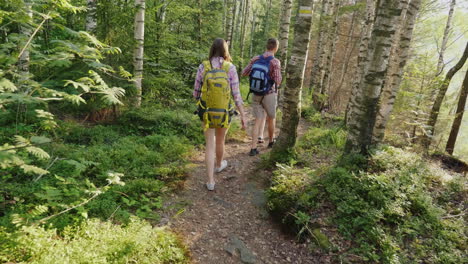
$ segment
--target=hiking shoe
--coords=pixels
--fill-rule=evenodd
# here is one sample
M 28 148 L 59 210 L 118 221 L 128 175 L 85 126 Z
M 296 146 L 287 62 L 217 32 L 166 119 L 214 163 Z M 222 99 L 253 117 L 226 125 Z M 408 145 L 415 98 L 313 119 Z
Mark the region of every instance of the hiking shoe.
M 263 144 L 264 143 L 264 139 L 262 137 L 258 137 L 258 144 Z
M 251 149 L 249 155 L 251 156 L 255 156 L 259 154 L 259 152 L 257 148 L 253 149 Z
M 271 141 L 273 142 L 269 142 L 268 147 L 269 148 L 273 148 L 274 143 L 275 145 L 276 140 Z
M 213 191 L 215 187 L 215 183 L 210 184 L 212 183 L 206 183 L 206 186 L 209 191 Z
M 224 159 L 221 163 L 221 166 L 220 167 L 215 169 L 215 172 L 218 173 L 219 173 L 225 169 L 228 165 L 227 161 L 225 160 Z

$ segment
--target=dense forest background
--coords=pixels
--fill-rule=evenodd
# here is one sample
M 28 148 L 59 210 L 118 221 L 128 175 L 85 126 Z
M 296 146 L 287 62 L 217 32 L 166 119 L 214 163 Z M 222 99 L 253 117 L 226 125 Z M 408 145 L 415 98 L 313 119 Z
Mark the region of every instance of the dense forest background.
M 468 55 L 468 2 L 451 0 L 372 1 L 368 0 L 12 0 L 0 2 L 0 261 L 37 263 L 95 261 L 98 256 L 106 256 L 102 263 L 129 259 L 143 263 L 188 263 L 190 254 L 179 238 L 167 229 L 159 227 L 165 199 L 181 187 L 190 169 L 190 158 L 200 150 L 204 141 L 201 127 L 193 112 L 197 108 L 192 94 L 197 67 L 207 57 L 212 41 L 220 37 L 228 41 L 234 64 L 239 72 L 252 57 L 263 52 L 267 38 L 279 38 L 280 47 L 277 57 L 281 60 L 285 79 L 281 91 L 278 123 L 281 127 L 277 144 L 266 160 L 288 164 L 274 168 L 271 188 L 267 192 L 270 211 L 301 236 L 317 237 L 313 215 L 316 210 L 346 219 L 366 215 L 352 223 L 334 220 L 342 239 L 359 238 L 356 245 L 348 245 L 344 251 L 363 256 L 356 261 L 399 263 L 460 263 L 466 254 L 466 170 L 456 171 L 450 183 L 432 179 L 431 165 L 420 165 L 437 157 L 463 168 L 468 160 L 468 118 L 466 114 Z M 299 117 L 312 126 L 301 139 L 296 140 Z M 235 121 L 229 137 L 247 137 Z M 244 98 L 249 90 L 246 78 L 240 83 Z M 96 252 L 82 252 L 86 245 L 96 247 Z M 124 243 L 138 246 L 126 251 L 121 248 Z M 382 145 L 389 147 L 375 154 L 374 148 Z M 362 179 L 363 185 L 354 185 L 355 179 Z M 324 189 L 313 188 L 316 184 L 329 186 Z M 109 257 L 107 252 L 120 252 Z

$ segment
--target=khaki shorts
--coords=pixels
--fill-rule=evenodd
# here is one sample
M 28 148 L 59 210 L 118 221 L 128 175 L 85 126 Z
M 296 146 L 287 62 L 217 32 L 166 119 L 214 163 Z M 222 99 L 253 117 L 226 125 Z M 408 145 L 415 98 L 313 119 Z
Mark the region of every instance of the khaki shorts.
M 277 97 L 277 93 L 271 93 L 264 96 L 253 95 L 252 103 L 253 113 L 254 117 L 259 118 L 265 118 L 265 111 L 267 115 L 267 116 L 272 119 L 276 118 Z

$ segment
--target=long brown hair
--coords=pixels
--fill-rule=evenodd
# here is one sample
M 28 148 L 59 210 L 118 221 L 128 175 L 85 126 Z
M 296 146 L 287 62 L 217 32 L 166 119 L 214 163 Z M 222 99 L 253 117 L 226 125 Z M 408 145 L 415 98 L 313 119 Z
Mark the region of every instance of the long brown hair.
M 229 53 L 228 46 L 227 42 L 223 39 L 222 38 L 219 38 L 215 39 L 210 49 L 209 56 L 209 58 L 210 62 L 212 58 L 215 57 L 223 57 L 225 61 L 229 62 L 233 60 L 232 59 Z

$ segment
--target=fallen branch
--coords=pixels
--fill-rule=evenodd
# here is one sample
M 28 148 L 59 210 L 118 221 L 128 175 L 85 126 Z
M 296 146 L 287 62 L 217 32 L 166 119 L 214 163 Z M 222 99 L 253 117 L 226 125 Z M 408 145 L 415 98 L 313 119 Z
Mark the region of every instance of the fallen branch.
M 32 35 L 30 37 L 25 45 L 19 54 L 17 59 L 19 60 L 27 48 L 30 44 L 32 40 L 39 30 L 43 25 L 43 24 L 52 17 L 48 16 L 50 15 L 50 11 L 44 18 L 43 20 L 34 31 Z

